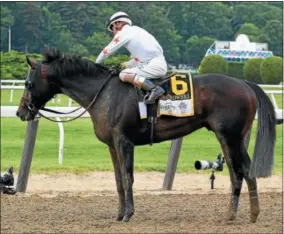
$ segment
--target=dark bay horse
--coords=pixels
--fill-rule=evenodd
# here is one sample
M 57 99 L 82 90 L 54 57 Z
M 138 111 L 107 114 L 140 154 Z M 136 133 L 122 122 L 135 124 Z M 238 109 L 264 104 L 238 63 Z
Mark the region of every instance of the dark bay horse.
M 88 110 L 92 120 L 95 133 L 99 140 L 108 145 L 114 168 L 116 184 L 119 197 L 119 204 L 117 220 L 129 221 L 134 212 L 133 191 L 133 170 L 134 146 L 150 144 L 150 130 L 143 125 L 139 115 L 137 99 L 135 89 L 130 84 L 122 83 L 117 76 L 111 74 L 108 68 L 78 57 L 64 54 L 55 49 L 48 49 L 43 52 L 44 60 L 37 62 L 27 57 L 31 70 L 25 84 L 26 88 L 18 108 L 17 116 L 26 121 L 33 120 L 41 108 L 56 94 L 62 93 L 67 95 Z M 175 117 L 163 116 L 158 119 L 154 131 L 154 143 L 175 139 L 189 134 L 203 127 L 214 132 L 220 144 L 230 173 L 231 189 L 228 218 L 233 221 L 236 217 L 243 180 L 244 178 L 248 186 L 251 212 L 251 221 L 256 222 L 259 212 L 259 205 L 256 178 L 270 176 L 273 168 L 274 149 L 276 132 L 275 128 L 276 120 L 273 105 L 262 89 L 253 83 L 218 74 L 193 75 L 195 116 L 189 117 Z M 252 163 L 244 144 L 244 138 L 255 117 L 256 111 L 258 109 L 258 121 L 256 141 Z

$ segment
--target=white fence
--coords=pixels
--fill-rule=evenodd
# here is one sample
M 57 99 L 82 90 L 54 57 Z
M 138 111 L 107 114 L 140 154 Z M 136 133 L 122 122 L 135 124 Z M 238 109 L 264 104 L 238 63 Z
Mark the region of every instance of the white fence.
M 9 102 L 12 103 L 13 101 L 14 90 L 24 90 L 24 86 L 20 84 L 24 84 L 25 82 L 25 80 L 1 80 L 1 90 L 11 90 L 10 93 L 10 97 Z M 282 85 L 258 85 L 262 88 L 278 88 L 282 90 L 265 90 L 266 93 L 270 95 L 275 108 L 277 110 L 279 109 L 274 95 L 278 94 L 282 94 L 283 95 Z M 68 98 L 68 106 L 71 107 L 72 105 L 72 99 Z M 61 102 L 61 100 L 59 96 L 58 98 L 56 98 L 56 101 L 59 105 Z M 52 103 L 56 102 L 55 101 L 55 99 L 52 99 Z
M 24 90 L 25 86 L 21 84 L 24 84 L 25 82 L 25 80 L 1 80 L 1 90 L 10 90 L 10 95 L 9 102 L 11 103 L 13 102 L 14 90 Z M 58 102 L 56 103 L 59 104 L 61 103 L 61 99 L 59 95 L 57 98 L 53 99 L 52 98 L 52 103 Z M 68 106 L 71 107 L 72 105 L 72 99 L 68 98 Z

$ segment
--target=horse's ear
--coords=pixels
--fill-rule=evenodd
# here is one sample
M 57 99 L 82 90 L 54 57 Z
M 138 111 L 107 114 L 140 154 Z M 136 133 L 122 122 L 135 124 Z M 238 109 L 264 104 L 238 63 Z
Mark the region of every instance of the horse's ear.
M 36 61 L 35 61 L 27 56 L 26 57 L 27 61 L 31 68 L 34 69 L 36 68 Z

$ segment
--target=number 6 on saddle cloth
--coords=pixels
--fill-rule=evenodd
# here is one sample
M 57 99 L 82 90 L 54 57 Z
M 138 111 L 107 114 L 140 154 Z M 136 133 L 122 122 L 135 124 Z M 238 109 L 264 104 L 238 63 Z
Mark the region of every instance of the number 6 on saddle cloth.
M 159 117 L 163 115 L 178 117 L 186 117 L 194 115 L 194 102 L 193 91 L 192 78 L 190 73 L 174 73 L 167 77 L 162 79 L 152 80 L 152 82 L 162 87 L 167 92 L 158 99 L 154 104 L 149 104 L 147 105 L 143 102 L 145 94 L 143 90 L 136 88 L 136 92 L 139 106 L 139 113 L 141 119 L 146 119 L 148 116 L 148 121 L 150 124 L 151 131 L 150 132 L 151 136 L 151 140 L 150 145 L 152 145 L 153 134 L 154 130 L 154 125 Z

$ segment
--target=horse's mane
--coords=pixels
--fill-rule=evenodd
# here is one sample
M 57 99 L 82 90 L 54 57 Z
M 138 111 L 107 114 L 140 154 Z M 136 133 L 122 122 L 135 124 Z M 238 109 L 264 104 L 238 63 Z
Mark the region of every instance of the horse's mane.
M 80 57 L 82 56 L 73 55 L 65 53 L 53 48 L 47 48 L 42 51 L 43 58 L 44 58 L 43 62 L 44 64 L 48 64 L 53 74 L 59 77 L 65 77 L 63 76 L 73 77 L 79 74 L 81 74 L 85 76 L 92 76 L 97 77 L 105 73 L 110 70 L 108 68 L 102 65 L 94 63 L 93 61 L 83 58 Z

